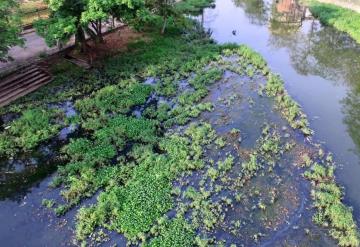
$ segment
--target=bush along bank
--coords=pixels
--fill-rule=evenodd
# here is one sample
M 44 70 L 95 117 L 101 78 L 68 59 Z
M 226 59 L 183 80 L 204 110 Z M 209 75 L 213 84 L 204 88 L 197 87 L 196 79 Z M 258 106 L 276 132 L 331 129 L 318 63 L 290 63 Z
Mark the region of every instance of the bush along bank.
M 234 209 L 248 209 L 244 212 L 249 218 L 275 208 L 282 194 L 274 184 L 269 193 L 262 193 L 256 186 L 249 191 L 243 189 L 256 180 L 270 175 L 271 181 L 277 181 L 276 168 L 283 156 L 293 145 L 285 141 L 273 125 L 265 125 L 253 147 L 247 150 L 238 143 L 242 130 L 232 130 L 229 136 L 237 138 L 236 145 L 217 133 L 211 123 L 200 121 L 202 114 L 214 112 L 215 102 L 208 98 L 212 90 L 221 84 L 226 84 L 225 75 L 228 71 L 256 81 L 260 76 L 267 82 L 254 93 L 259 97 L 272 99 L 277 112 L 286 119 L 291 127 L 307 135 L 311 134 L 305 115 L 287 93 L 280 78 L 269 71 L 265 61 L 260 55 L 246 46 L 228 45 L 216 45 L 201 32 L 194 31 L 179 35 L 158 36 L 150 33 L 151 40 L 131 44 L 129 52 L 105 61 L 102 67 L 85 75 L 76 71 L 69 79 L 61 66 L 57 67 L 58 75 L 54 83 L 10 106 L 4 112 L 19 112 L 37 107 L 45 107 L 50 103 L 71 100 L 74 104 L 77 115 L 63 122 L 77 123 L 81 131 L 81 136 L 74 137 L 60 150 L 67 164 L 59 167 L 51 186 L 60 188 L 61 199 L 44 199 L 44 207 L 52 208 L 59 217 L 78 205 L 75 234 L 78 243 L 86 244 L 90 241 L 105 241 L 105 231 L 114 231 L 124 235 L 128 244 L 141 244 L 153 246 L 205 246 L 210 244 L 225 245 L 222 239 L 217 239 L 212 233 L 222 227 L 239 237 L 244 225 L 239 219 L 227 222 L 227 213 Z M 329 222 L 330 234 L 342 244 L 352 245 L 356 235 L 351 235 L 351 242 L 338 237 L 342 231 L 348 231 L 335 222 L 337 218 L 316 205 L 318 200 L 314 197 L 316 207 L 323 211 L 323 219 Z M 258 241 L 265 235 L 258 231 L 250 235 L 251 241 Z M 199 183 L 191 183 L 184 179 L 195 174 L 199 178 Z M 98 197 L 91 205 L 81 205 L 85 198 Z M 338 195 L 334 203 L 350 212 Z M 36 148 L 37 144 L 53 136 L 48 134 L 29 148 Z M 51 125 L 55 115 L 44 121 L 45 126 Z M 270 198 L 262 198 L 260 194 L 270 194 Z M 83 82 L 71 86 L 75 79 Z M 353 225 L 351 232 L 357 233 L 357 227 Z M 47 94 L 56 89 L 60 94 Z M 253 105 L 252 101 L 248 99 L 245 104 Z M 352 220 L 352 215 L 347 213 L 347 219 Z M 306 175 L 310 179 L 311 167 Z

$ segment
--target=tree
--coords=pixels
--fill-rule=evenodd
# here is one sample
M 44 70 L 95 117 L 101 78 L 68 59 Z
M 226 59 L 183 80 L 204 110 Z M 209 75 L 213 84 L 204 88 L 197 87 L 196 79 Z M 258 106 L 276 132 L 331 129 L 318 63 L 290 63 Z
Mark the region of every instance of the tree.
M 81 14 L 84 10 L 83 0 L 53 0 L 48 2 L 48 6 L 51 12 L 48 19 L 42 19 L 35 22 L 34 25 L 39 35 L 44 36 L 46 43 L 50 46 L 54 46 L 60 43 L 66 43 L 75 33 L 75 40 L 76 44 L 80 44 L 83 46 L 85 43 L 85 34 L 81 22 Z
M 214 0 L 183 0 L 179 1 L 175 0 L 146 0 L 146 6 L 155 14 L 161 17 L 163 22 L 161 30 L 161 34 L 164 34 L 165 30 L 167 26 L 168 20 L 171 17 L 180 19 L 184 17 L 184 14 L 199 15 L 205 7 L 209 7 L 213 4 Z
M 146 2 L 146 6 L 155 14 L 161 17 L 163 22 L 161 30 L 161 34 L 164 34 L 167 25 L 168 19 L 171 16 L 176 16 L 177 13 L 175 7 L 174 9 L 175 4 L 175 0 L 147 0 Z
M 52 0 L 48 2 L 51 13 L 49 18 L 44 20 L 40 20 L 35 23 L 35 26 L 39 34 L 44 37 L 49 46 L 53 46 L 60 42 L 62 43 L 67 42 L 74 34 L 76 44 L 80 45 L 82 51 L 86 51 L 86 34 L 96 43 L 103 42 L 102 31 L 103 22 L 109 20 L 110 16 L 114 16 L 123 22 L 127 22 L 130 16 L 135 16 L 137 11 L 143 4 L 143 0 Z
M 204 8 L 212 7 L 216 6 L 214 4 L 214 0 L 182 0 L 184 1 L 177 2 L 176 7 L 181 13 L 193 15 L 199 15 L 203 12 Z
M 23 45 L 24 42 L 20 35 L 21 32 L 20 21 L 17 11 L 18 6 L 16 0 L 1 0 L 0 3 L 0 61 L 6 61 L 12 58 L 8 54 L 9 49 L 13 46 L 19 45 Z

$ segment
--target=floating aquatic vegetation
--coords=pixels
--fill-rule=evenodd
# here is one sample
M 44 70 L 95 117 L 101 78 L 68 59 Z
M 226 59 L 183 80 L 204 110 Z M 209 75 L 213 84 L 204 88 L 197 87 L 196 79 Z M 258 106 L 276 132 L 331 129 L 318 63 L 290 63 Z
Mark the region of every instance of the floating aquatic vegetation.
M 296 129 L 300 129 L 305 135 L 309 135 L 313 133 L 309 127 L 309 124 L 305 114 L 301 110 L 299 106 L 288 94 L 284 87 L 283 82 L 279 76 L 272 73 L 268 74 L 268 78 L 265 89 L 268 96 L 275 97 L 276 102 L 279 109 L 283 115 L 288 121 L 291 127 Z
M 185 136 L 181 136 L 177 134 L 170 135 L 161 140 L 158 147 L 166 153 L 160 154 L 156 153 L 150 149 L 138 155 L 137 159 L 138 165 L 134 167 L 129 178 L 124 186 L 116 185 L 112 183 L 108 184 L 106 191 L 99 195 L 97 204 L 81 210 L 78 215 L 77 234 L 78 239 L 82 240 L 94 230 L 96 226 L 102 226 L 125 234 L 130 240 L 141 239 L 141 234 L 148 231 L 155 221 L 172 207 L 172 187 L 170 182 L 181 172 L 194 169 L 198 169 L 203 166 L 201 145 L 206 145 L 211 143 L 215 138 L 210 126 L 206 124 L 200 125 L 192 124 L 185 132 Z
M 329 228 L 330 235 L 338 241 L 339 246 L 358 246 L 360 243 L 360 237 L 357 226 L 353 218 L 351 208 L 344 205 L 342 201 L 343 193 L 340 187 L 335 183 L 334 174 L 334 166 L 326 167 L 317 163 L 314 163 L 310 171 L 306 171 L 303 176 L 312 181 L 314 189 L 311 196 L 314 198 L 314 205 L 317 211 L 313 217 L 315 223 Z
M 10 122 L 8 126 L 6 126 L 4 131 L 0 132 L 0 156 L 10 155 L 14 155 L 17 151 L 28 151 L 36 147 L 39 143 L 52 137 L 56 135 L 61 126 L 56 122 L 56 118 L 59 117 L 60 113 L 54 110 L 47 110 L 39 108 L 35 108 L 30 110 L 24 111 L 20 117 Z
M 150 232 L 159 232 L 159 236 L 155 237 L 149 244 L 144 246 L 155 247 L 159 246 L 170 247 L 189 247 L 193 246 L 195 238 L 195 232 L 193 227 L 183 218 L 177 218 L 170 220 L 166 220 L 155 227 Z

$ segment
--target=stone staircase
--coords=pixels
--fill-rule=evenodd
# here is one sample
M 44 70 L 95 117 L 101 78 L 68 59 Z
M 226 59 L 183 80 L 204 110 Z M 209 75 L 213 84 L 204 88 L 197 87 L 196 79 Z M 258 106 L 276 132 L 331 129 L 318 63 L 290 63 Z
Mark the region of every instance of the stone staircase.
M 4 106 L 17 99 L 32 92 L 38 88 L 48 83 L 52 80 L 51 74 L 43 67 L 36 65 L 32 65 L 25 67 L 16 71 L 9 75 L 3 78 L 0 78 L 0 107 Z

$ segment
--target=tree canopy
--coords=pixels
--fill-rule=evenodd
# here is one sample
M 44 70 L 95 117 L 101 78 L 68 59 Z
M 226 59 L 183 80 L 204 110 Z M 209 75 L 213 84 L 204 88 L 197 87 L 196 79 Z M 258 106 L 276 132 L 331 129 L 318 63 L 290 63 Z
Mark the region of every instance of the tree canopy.
M 53 46 L 57 44 L 57 42 L 67 42 L 75 34 L 77 44 L 78 43 L 85 43 L 85 33 L 96 42 L 101 42 L 103 30 L 102 25 L 104 21 L 108 21 L 111 16 L 118 18 L 122 22 L 126 23 L 131 17 L 136 16 L 137 11 L 143 4 L 143 0 L 52 0 L 47 2 L 51 12 L 50 17 L 47 19 L 40 20 L 35 23 L 35 26 L 39 34 L 45 38 L 46 42 L 49 46 Z
M 162 19 L 162 25 L 161 32 L 164 33 L 169 17 L 181 18 L 183 13 L 195 12 L 202 8 L 209 6 L 214 0 L 185 0 L 181 1 L 169 0 L 46 0 L 51 12 L 49 18 L 37 21 L 35 25 L 38 33 L 45 38 L 46 42 L 49 46 L 54 46 L 60 42 L 61 44 L 67 42 L 74 34 L 76 43 L 81 45 L 83 52 L 86 48 L 86 35 L 97 43 L 103 42 L 102 32 L 104 22 L 108 22 L 111 18 L 115 18 L 122 23 L 140 26 L 144 20 L 157 19 Z

